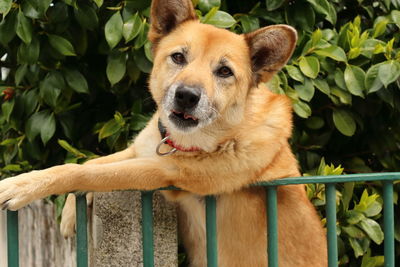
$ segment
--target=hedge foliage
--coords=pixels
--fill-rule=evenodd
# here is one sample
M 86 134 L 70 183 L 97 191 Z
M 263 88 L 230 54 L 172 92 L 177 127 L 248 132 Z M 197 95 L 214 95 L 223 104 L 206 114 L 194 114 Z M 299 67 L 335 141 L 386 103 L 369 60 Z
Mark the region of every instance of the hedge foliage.
M 149 0 L 104 1 L 97 0 L 0 0 L 0 65 L 1 69 L 0 90 L 2 98 L 0 120 L 0 164 L 2 177 L 66 162 L 77 162 L 125 148 L 131 139 L 145 124 L 155 107 L 147 90 L 146 79 L 152 67 L 151 47 L 146 37 L 149 27 Z M 272 91 L 288 95 L 292 100 L 296 117 L 292 145 L 304 172 L 310 174 L 334 174 L 360 172 L 400 171 L 400 93 L 399 89 L 400 63 L 400 0 L 375 1 L 371 0 L 298 0 L 294 1 L 274 0 L 257 1 L 223 0 L 193 0 L 200 20 L 239 33 L 245 33 L 266 25 L 281 23 L 293 25 L 298 31 L 299 38 L 296 50 L 290 62 L 269 84 Z M 338 226 L 340 264 L 347 266 L 382 266 L 382 197 L 381 183 L 340 184 L 337 188 Z M 311 185 L 306 188 L 310 198 L 324 217 L 324 185 Z M 400 214 L 397 198 L 399 186 L 395 185 L 395 213 Z M 400 219 L 396 218 L 396 240 L 400 242 Z M 400 253 L 400 246 L 396 241 L 398 261 Z M 55 199 L 61 207 L 63 198 Z

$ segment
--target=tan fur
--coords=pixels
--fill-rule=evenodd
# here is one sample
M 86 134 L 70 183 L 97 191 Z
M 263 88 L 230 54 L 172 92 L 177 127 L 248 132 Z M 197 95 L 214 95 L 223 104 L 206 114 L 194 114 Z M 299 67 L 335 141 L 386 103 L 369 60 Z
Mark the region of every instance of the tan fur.
M 299 176 L 298 166 L 288 143 L 292 128 L 291 102 L 285 96 L 272 94 L 261 82 L 266 81 L 285 64 L 292 52 L 296 41 L 295 31 L 290 27 L 281 25 L 267 27 L 247 35 L 239 35 L 208 25 L 200 24 L 194 17 L 194 11 L 189 0 L 180 1 L 176 0 L 162 1 L 154 0 L 152 7 L 152 27 L 148 36 L 154 44 L 154 66 L 149 82 L 150 90 L 159 108 L 152 119 L 127 150 L 99 159 L 84 165 L 68 164 L 23 174 L 0 182 L 0 205 L 13 210 L 18 209 L 36 199 L 53 194 L 60 194 L 73 191 L 105 191 L 131 189 L 150 190 L 173 185 L 185 190 L 164 192 L 166 199 L 177 202 L 180 212 L 180 227 L 185 246 L 192 266 L 206 266 L 205 247 L 204 195 L 217 194 L 217 212 L 219 267 L 248 266 L 267 266 L 266 235 L 265 190 L 248 186 L 253 183 L 286 177 Z M 325 233 L 314 208 L 307 198 L 303 184 L 278 187 L 279 266 L 327 266 L 327 254 Z M 168 88 L 176 82 L 201 86 L 218 111 L 218 115 L 212 123 L 189 133 L 176 130 L 168 119 L 166 111 L 162 108 Z M 172 155 L 163 157 L 156 155 L 155 150 L 161 139 L 157 124 L 160 117 L 175 143 L 184 147 L 200 147 L 202 151 L 192 152 L 179 151 Z M 65 235 L 73 233 L 73 197 L 69 197 L 66 208 Z M 186 48 L 188 64 L 178 68 L 170 59 L 171 54 Z M 215 70 L 222 62 L 234 70 L 234 76 L 223 80 L 215 76 Z M 169 145 L 163 144 L 160 150 L 170 151 Z M 158 9 L 168 13 L 159 17 Z M 166 8 L 171 4 L 175 8 Z

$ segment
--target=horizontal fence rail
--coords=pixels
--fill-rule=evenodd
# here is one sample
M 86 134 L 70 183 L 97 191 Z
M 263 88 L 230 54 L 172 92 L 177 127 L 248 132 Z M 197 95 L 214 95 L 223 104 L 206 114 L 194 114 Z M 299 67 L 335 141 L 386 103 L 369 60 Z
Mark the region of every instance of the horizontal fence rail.
M 291 178 L 285 178 L 267 182 L 262 182 L 252 185 L 266 187 L 267 226 L 268 264 L 269 267 L 279 267 L 278 256 L 277 199 L 277 187 L 280 186 L 298 184 L 313 184 L 318 183 L 325 184 L 326 188 L 326 203 L 327 225 L 328 247 L 328 267 L 338 266 L 338 259 L 336 225 L 336 191 L 335 187 L 336 183 L 376 181 L 382 181 L 383 185 L 383 192 L 384 240 L 384 255 L 385 267 L 395 267 L 394 224 L 393 185 L 393 180 L 400 180 L 400 172 L 386 173 L 356 174 L 344 175 L 322 176 L 311 176 Z M 144 267 L 154 267 L 153 217 L 153 210 L 152 203 L 153 191 L 148 192 L 142 192 L 142 229 L 143 261 Z M 217 198 L 213 196 L 208 196 L 204 199 L 206 203 L 207 267 L 218 267 L 217 228 L 216 220 L 218 215 L 216 212 Z M 78 194 L 76 207 L 77 215 L 77 267 L 88 267 L 88 250 L 86 197 Z M 8 267 L 19 267 L 19 261 L 18 212 L 7 211 L 7 225 Z M 179 190 L 179 188 L 171 186 L 158 190 Z

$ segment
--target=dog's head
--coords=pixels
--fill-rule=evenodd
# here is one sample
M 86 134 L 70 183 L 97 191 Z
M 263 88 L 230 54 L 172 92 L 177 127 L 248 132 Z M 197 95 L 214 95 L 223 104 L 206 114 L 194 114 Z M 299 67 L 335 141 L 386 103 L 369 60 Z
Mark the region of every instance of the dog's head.
M 213 127 L 213 123 L 217 121 L 234 125 L 241 122 L 248 92 L 259 83 L 268 81 L 275 73 L 281 69 L 291 56 L 297 39 L 296 31 L 291 27 L 284 25 L 269 26 L 248 34 L 238 35 L 227 30 L 200 23 L 190 0 L 153 0 L 151 11 L 151 28 L 149 34 L 149 38 L 153 45 L 154 59 L 154 65 L 150 80 L 150 90 L 159 108 L 160 116 L 166 126 L 177 132 L 186 133 L 191 133 L 206 127 Z

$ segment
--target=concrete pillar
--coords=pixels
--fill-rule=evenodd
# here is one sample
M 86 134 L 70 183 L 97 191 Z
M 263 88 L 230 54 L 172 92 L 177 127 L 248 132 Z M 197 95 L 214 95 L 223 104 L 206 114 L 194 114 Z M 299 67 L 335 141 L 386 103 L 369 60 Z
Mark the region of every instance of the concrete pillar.
M 94 197 L 93 216 L 93 245 L 91 249 L 91 260 L 92 266 L 143 266 L 142 262 L 141 229 L 141 209 L 140 192 L 134 191 L 121 191 L 109 193 L 95 193 Z M 166 267 L 173 266 L 177 266 L 177 219 L 174 205 L 166 202 L 159 192 L 155 192 L 153 200 L 154 234 L 155 266 Z

